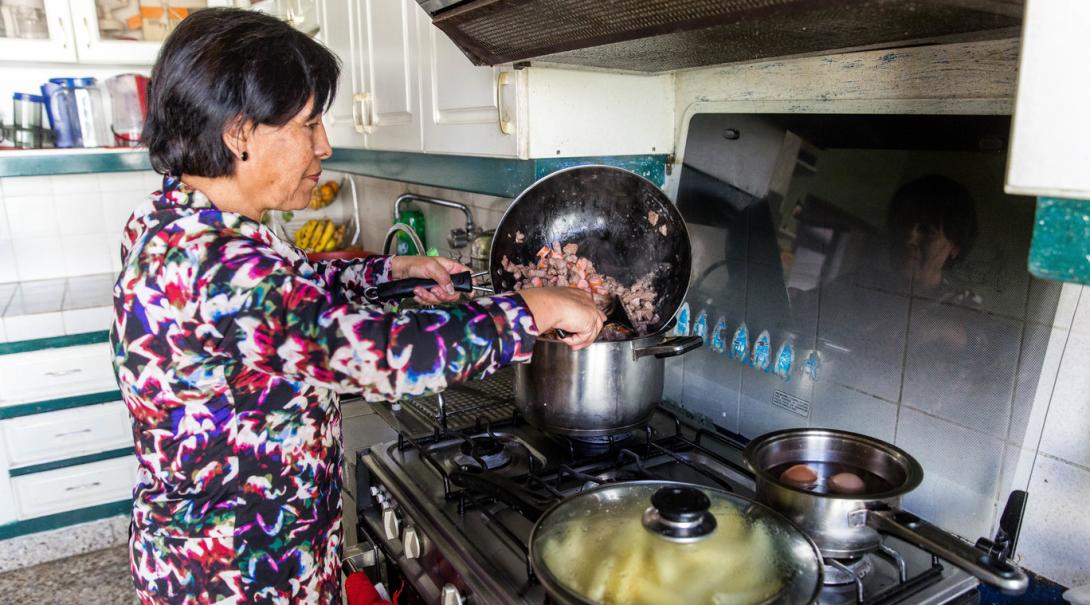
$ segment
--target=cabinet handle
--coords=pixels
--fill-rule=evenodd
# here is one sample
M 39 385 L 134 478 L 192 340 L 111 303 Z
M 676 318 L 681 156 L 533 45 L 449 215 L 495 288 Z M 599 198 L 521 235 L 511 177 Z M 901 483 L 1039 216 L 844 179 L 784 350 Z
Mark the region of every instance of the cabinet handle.
M 71 369 L 49 371 L 45 372 L 45 376 L 56 377 L 61 377 L 78 373 L 83 370 L 80 368 L 69 368 Z
M 497 118 L 499 129 L 502 134 L 508 135 L 513 132 L 513 125 L 505 109 L 503 98 L 503 88 L 510 84 L 510 72 L 502 71 L 497 75 L 496 84 L 496 96 Z
M 85 30 L 86 38 L 85 45 L 88 50 L 91 50 L 92 31 L 89 19 L 86 16 L 82 18 L 83 26 Z
M 101 482 L 96 481 L 91 483 L 74 486 L 67 487 L 64 491 L 68 492 L 81 490 L 100 486 Z
M 62 48 L 68 49 L 69 45 L 69 33 L 63 17 L 57 17 L 56 21 L 58 29 L 62 37 Z
M 77 430 L 64 432 L 55 434 L 54 437 L 57 438 L 87 433 L 91 433 L 93 429 L 87 428 Z
M 370 115 L 371 97 L 370 93 L 365 92 L 361 93 L 355 93 L 353 96 L 353 121 L 356 132 L 368 134 L 373 133 L 373 122 Z

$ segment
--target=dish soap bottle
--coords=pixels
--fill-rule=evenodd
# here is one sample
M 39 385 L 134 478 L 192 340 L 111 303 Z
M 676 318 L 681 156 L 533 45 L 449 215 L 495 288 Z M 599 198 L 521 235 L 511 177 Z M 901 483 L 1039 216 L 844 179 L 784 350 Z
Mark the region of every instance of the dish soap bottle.
M 414 207 L 411 203 L 407 203 L 399 215 L 397 222 L 408 226 L 416 233 L 424 249 L 428 249 L 425 237 L 425 218 L 422 211 Z M 402 233 L 398 233 L 396 241 L 396 255 L 415 255 L 422 254 L 424 250 L 418 250 L 409 237 Z

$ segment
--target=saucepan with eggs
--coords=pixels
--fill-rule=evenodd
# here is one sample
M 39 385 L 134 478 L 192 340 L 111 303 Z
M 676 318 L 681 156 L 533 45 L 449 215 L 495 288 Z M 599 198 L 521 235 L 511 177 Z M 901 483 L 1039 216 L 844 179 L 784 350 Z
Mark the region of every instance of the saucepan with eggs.
M 900 508 L 901 497 L 918 486 L 923 479 L 923 468 L 913 457 L 898 447 L 864 435 L 831 429 L 790 429 L 762 435 L 749 443 L 744 453 L 746 463 L 755 475 L 757 499 L 792 520 L 812 538 L 824 557 L 838 559 L 851 558 L 878 549 L 883 532 L 926 548 L 985 582 L 1013 595 L 1025 591 L 1029 580 L 1023 571 L 1006 559 L 1000 559 Z

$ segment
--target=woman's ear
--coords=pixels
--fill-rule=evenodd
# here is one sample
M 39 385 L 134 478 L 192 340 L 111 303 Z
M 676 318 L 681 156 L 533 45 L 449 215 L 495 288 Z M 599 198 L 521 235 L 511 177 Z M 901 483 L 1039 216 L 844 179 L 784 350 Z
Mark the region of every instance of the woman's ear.
M 236 118 L 228 122 L 223 133 L 223 139 L 224 143 L 234 156 L 243 161 L 247 161 L 249 153 L 248 149 L 250 137 L 254 129 L 251 121 L 240 118 Z

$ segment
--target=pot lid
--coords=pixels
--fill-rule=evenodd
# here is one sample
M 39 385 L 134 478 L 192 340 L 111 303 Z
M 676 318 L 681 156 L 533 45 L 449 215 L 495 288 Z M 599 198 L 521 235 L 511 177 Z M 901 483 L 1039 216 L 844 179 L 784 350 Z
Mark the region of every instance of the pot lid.
M 820 588 L 822 576 L 819 554 L 812 541 L 787 519 L 763 505 L 725 491 L 676 482 L 642 481 L 602 485 L 561 501 L 541 517 L 530 540 L 533 569 L 545 587 L 562 602 L 604 604 L 730 603 L 739 605 L 773 603 L 813 603 Z

